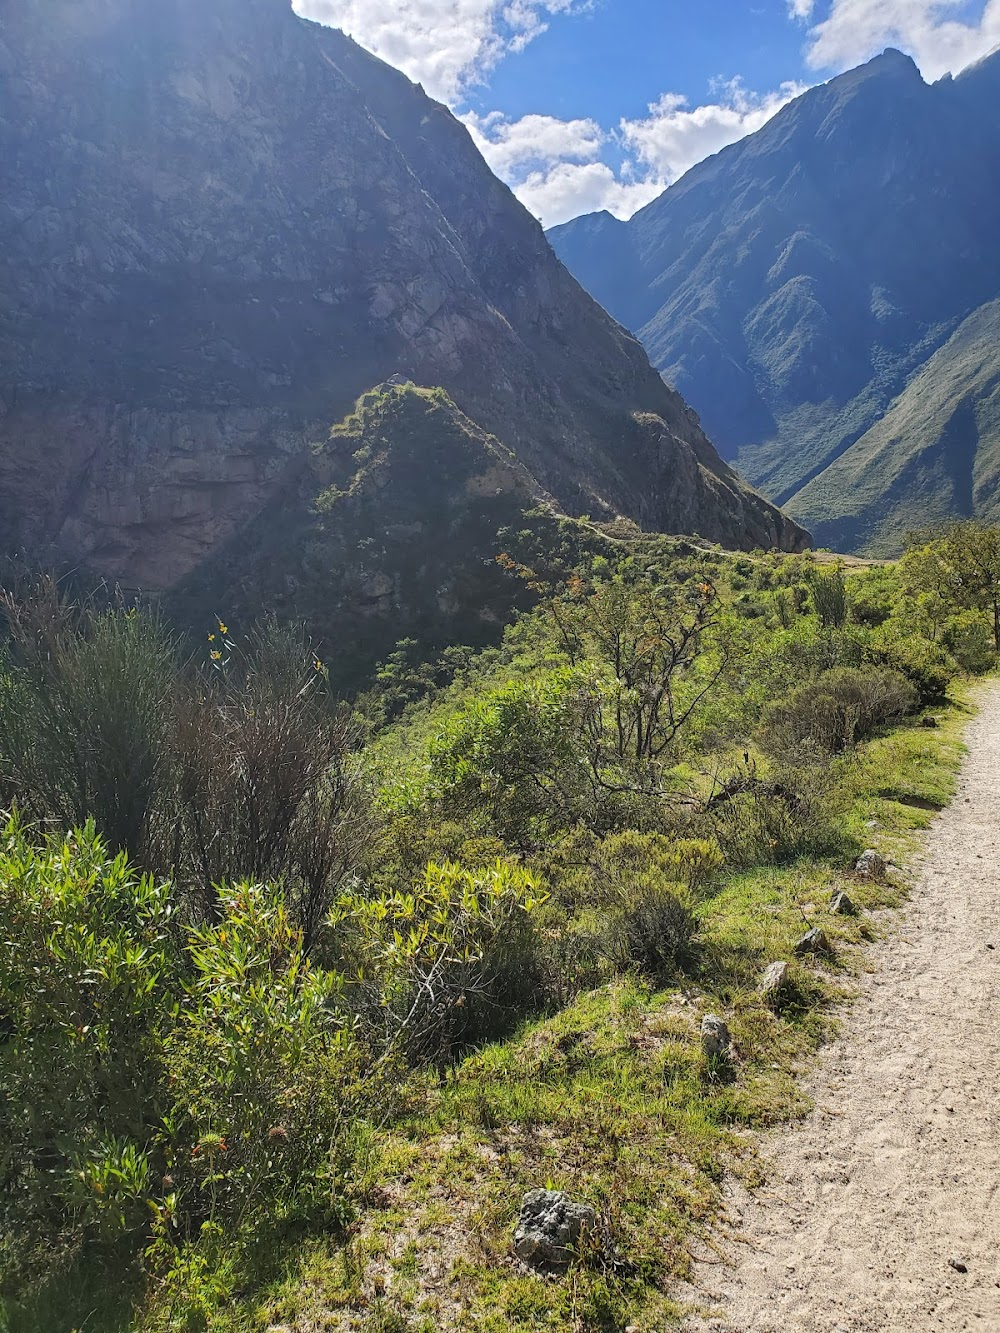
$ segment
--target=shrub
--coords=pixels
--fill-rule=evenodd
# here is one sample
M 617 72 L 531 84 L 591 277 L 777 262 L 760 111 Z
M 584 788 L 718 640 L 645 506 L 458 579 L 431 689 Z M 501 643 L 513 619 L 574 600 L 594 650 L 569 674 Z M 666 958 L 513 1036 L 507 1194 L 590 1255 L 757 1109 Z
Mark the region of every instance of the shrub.
M 916 690 L 919 706 L 926 707 L 943 702 L 955 674 L 955 666 L 941 646 L 919 636 L 901 637 L 893 632 L 894 627 L 890 621 L 876 633 L 864 654 L 869 662 L 888 668 L 904 676 Z
M 187 1217 L 244 1223 L 299 1216 L 343 1217 L 342 1182 L 335 1179 L 336 1153 L 349 1115 L 348 1098 L 357 1081 L 357 1052 L 341 1002 L 341 977 L 313 967 L 304 955 L 303 929 L 295 925 L 280 891 L 243 883 L 222 896 L 219 922 L 187 931 L 187 951 L 193 970 L 183 1009 L 164 1046 L 171 1091 L 167 1169 L 172 1182 L 173 1206 Z
M 536 878 L 528 871 L 504 862 L 473 871 L 448 862 L 428 865 L 421 882 L 409 892 L 376 898 L 354 893 L 341 899 L 335 919 L 345 952 L 345 973 L 359 977 L 350 1000 L 361 1011 L 370 1042 L 384 1052 L 403 1051 L 412 1062 L 443 1065 L 465 1046 L 500 1035 L 513 1020 L 531 1009 L 539 992 L 540 969 L 532 914 L 546 899 Z
M 167 889 L 133 873 L 122 854 L 111 858 L 91 823 L 66 839 L 52 838 L 36 847 L 16 817 L 9 820 L 0 839 L 0 915 L 4 922 L 0 951 L 0 1194 L 6 1229 L 20 1236 L 25 1248 L 85 1236 L 108 1240 L 140 1230 L 149 1220 L 146 1198 L 163 1165 L 156 1141 L 166 1106 L 161 1043 L 180 992 L 181 962 Z
M 632 899 L 615 914 L 609 923 L 607 935 L 608 954 L 615 966 L 623 971 L 634 967 L 654 982 L 665 983 L 693 961 L 697 922 L 682 887 L 646 881 L 638 886 Z
M 825 672 L 815 681 L 800 687 L 768 708 L 761 731 L 762 743 L 771 755 L 792 755 L 803 750 L 813 750 L 823 754 L 834 755 L 875 734 L 882 728 L 899 720 L 917 708 L 917 691 L 900 673 L 884 669 L 859 670 L 851 668 L 839 668 Z
M 5 593 L 2 603 L 10 634 L 7 666 L 0 675 L 0 781 L 32 817 L 56 819 L 64 828 L 83 824 L 91 817 L 113 850 L 124 850 L 149 867 L 168 774 L 168 738 L 171 694 L 177 677 L 176 645 L 159 617 L 119 604 L 104 608 L 91 604 L 77 606 L 65 600 L 51 580 L 41 580 L 19 598 Z
M 846 622 L 848 611 L 848 602 L 846 586 L 843 574 L 839 568 L 826 573 L 814 570 L 809 584 L 813 605 L 822 625 L 827 628 L 842 628 Z
M 964 611 L 950 617 L 944 623 L 941 637 L 943 646 L 949 651 L 963 671 L 973 674 L 983 674 L 993 669 L 997 659 L 992 630 L 986 615 L 976 611 Z
M 522 847 L 593 812 L 593 774 L 587 763 L 588 732 L 600 708 L 600 688 L 591 673 L 563 667 L 534 680 L 515 680 L 470 702 L 449 721 L 430 747 L 430 795 L 454 816 L 475 820 L 483 832 L 493 833 L 516 846 Z
M 720 786 L 701 819 L 717 839 L 727 865 L 743 868 L 786 863 L 803 854 L 822 855 L 842 848 L 843 840 L 841 813 L 844 797 L 828 764 L 777 765 L 767 780 L 758 779 L 755 763 L 751 760 Z
M 218 887 L 228 882 L 282 883 L 309 952 L 340 886 L 354 873 L 368 849 L 372 820 L 360 769 L 353 756 L 354 727 L 349 715 L 326 699 L 324 677 L 307 643 L 297 634 L 270 623 L 252 633 L 244 650 L 231 656 L 224 669 L 191 684 L 177 707 L 173 759 L 176 817 L 173 835 L 173 871 L 181 885 L 195 892 L 202 913 L 215 920 L 221 910 Z

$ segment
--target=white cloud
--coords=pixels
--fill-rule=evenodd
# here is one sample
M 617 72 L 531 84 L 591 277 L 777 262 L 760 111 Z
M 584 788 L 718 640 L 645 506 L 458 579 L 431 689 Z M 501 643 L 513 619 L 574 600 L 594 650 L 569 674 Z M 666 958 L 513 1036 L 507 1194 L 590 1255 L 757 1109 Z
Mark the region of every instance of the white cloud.
M 343 29 L 359 43 L 422 84 L 432 96 L 454 105 L 465 88 L 484 78 L 507 53 L 519 51 L 546 30 L 548 17 L 588 8 L 591 0 L 295 0 L 295 9 L 304 17 Z
M 788 0 L 788 5 L 790 16 L 796 19 L 803 20 L 808 20 L 812 18 L 815 7 L 816 0 Z
M 590 163 L 596 161 L 605 146 L 607 135 L 595 120 L 587 119 L 565 121 L 542 115 L 529 115 L 512 123 L 497 112 L 482 118 L 472 113 L 462 117 L 478 147 L 496 174 L 505 178 L 532 169 L 537 170 L 557 161 Z
M 549 227 L 584 212 L 606 209 L 620 217 L 630 216 L 701 159 L 759 128 L 800 89 L 787 84 L 778 92 L 757 96 L 736 80 L 713 88 L 714 98 L 708 105 L 690 108 L 683 98 L 669 92 L 649 107 L 649 115 L 608 128 L 586 118 L 565 120 L 539 113 L 511 121 L 498 113 L 486 115 L 466 114 L 463 119 L 493 170 L 509 183 L 526 206 Z M 470 85 L 483 80 L 503 57 L 518 52 L 544 32 L 553 15 L 586 12 L 596 0 L 295 0 L 296 10 L 306 17 L 342 28 L 370 50 L 424 85 L 429 94 L 459 108 Z M 788 0 L 793 11 L 806 17 L 814 0 Z
M 685 98 L 669 92 L 649 107 L 648 118 L 621 121 L 616 130 L 606 130 L 592 119 L 565 120 L 534 114 L 513 122 L 496 113 L 483 117 L 471 113 L 463 118 L 490 167 L 511 185 L 522 202 L 549 228 L 585 212 L 606 210 L 619 217 L 629 217 L 705 157 L 757 130 L 803 88 L 787 83 L 777 92 L 761 95 L 748 91 L 739 79 L 714 85 L 715 102 L 690 109 Z M 616 171 L 608 159 L 621 163 Z
M 713 87 L 719 101 L 690 109 L 685 99 L 674 94 L 666 94 L 649 107 L 649 117 L 639 120 L 621 122 L 621 136 L 626 147 L 645 165 L 667 181 L 673 181 L 699 162 L 728 145 L 758 130 L 784 106 L 806 89 L 804 85 L 786 83 L 777 91 L 762 95 L 748 91 L 739 78 Z
M 543 170 L 533 172 L 515 186 L 515 192 L 523 204 L 549 228 L 581 214 L 605 210 L 618 217 L 627 218 L 658 196 L 666 188 L 667 182 L 650 175 L 630 182 L 626 173 L 617 173 L 605 162 L 582 164 L 558 162 Z
M 833 0 L 828 17 L 811 30 L 807 57 L 812 68 L 842 70 L 856 65 L 889 45 L 900 47 L 913 55 L 926 78 L 934 80 L 949 72 L 955 73 L 1000 46 L 1000 0 L 987 0 L 979 19 L 965 20 L 954 17 L 956 10 L 963 6 L 963 0 Z

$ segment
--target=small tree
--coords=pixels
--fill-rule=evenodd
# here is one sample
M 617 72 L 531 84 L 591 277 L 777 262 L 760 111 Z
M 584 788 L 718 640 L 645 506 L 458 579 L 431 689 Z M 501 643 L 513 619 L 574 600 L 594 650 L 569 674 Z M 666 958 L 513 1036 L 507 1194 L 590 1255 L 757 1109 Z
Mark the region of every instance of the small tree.
M 991 617 L 995 650 L 1000 652 L 1000 527 L 990 526 L 977 520 L 967 520 L 933 533 L 912 535 L 900 570 L 908 591 L 938 603 L 940 623 L 956 610 L 981 610 Z
M 827 572 L 815 571 L 810 581 L 813 605 L 822 625 L 826 628 L 842 628 L 846 622 L 848 611 L 848 599 L 844 575 L 839 567 Z

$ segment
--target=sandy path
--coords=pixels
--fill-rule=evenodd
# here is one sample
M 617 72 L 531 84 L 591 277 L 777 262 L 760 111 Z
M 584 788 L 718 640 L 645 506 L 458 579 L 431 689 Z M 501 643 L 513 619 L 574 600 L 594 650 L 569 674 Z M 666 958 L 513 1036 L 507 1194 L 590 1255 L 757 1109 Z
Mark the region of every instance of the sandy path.
M 966 738 L 969 750 L 955 803 L 934 822 L 910 901 L 891 937 L 874 948 L 858 1000 L 806 1086 L 817 1108 L 802 1125 L 776 1136 L 765 1149 L 768 1182 L 752 1199 L 734 1191 L 729 1206 L 736 1233 L 732 1266 L 698 1265 L 697 1289 L 719 1316 L 693 1326 L 729 1333 L 843 1333 L 976 1329 L 1000 1333 L 1000 795 L 1000 686 L 986 690 Z M 952 1257 L 968 1265 L 964 1274 L 948 1265 Z

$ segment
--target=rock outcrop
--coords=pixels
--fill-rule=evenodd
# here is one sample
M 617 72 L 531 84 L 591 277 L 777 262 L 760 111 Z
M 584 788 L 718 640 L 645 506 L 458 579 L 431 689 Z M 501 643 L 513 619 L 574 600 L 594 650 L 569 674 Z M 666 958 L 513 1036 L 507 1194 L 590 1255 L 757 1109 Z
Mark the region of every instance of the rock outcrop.
M 458 408 L 530 473 L 532 491 L 569 513 L 630 517 L 649 529 L 696 533 L 731 546 L 801 548 L 806 534 L 750 490 L 721 462 L 690 410 L 653 370 L 639 344 L 587 296 L 554 256 L 539 226 L 486 167 L 463 126 L 413 84 L 337 32 L 298 19 L 281 0 L 19 0 L 0 14 L 0 544 L 74 562 L 124 583 L 162 590 L 182 583 L 298 486 L 318 444 L 365 391 L 395 375 L 447 391 Z

